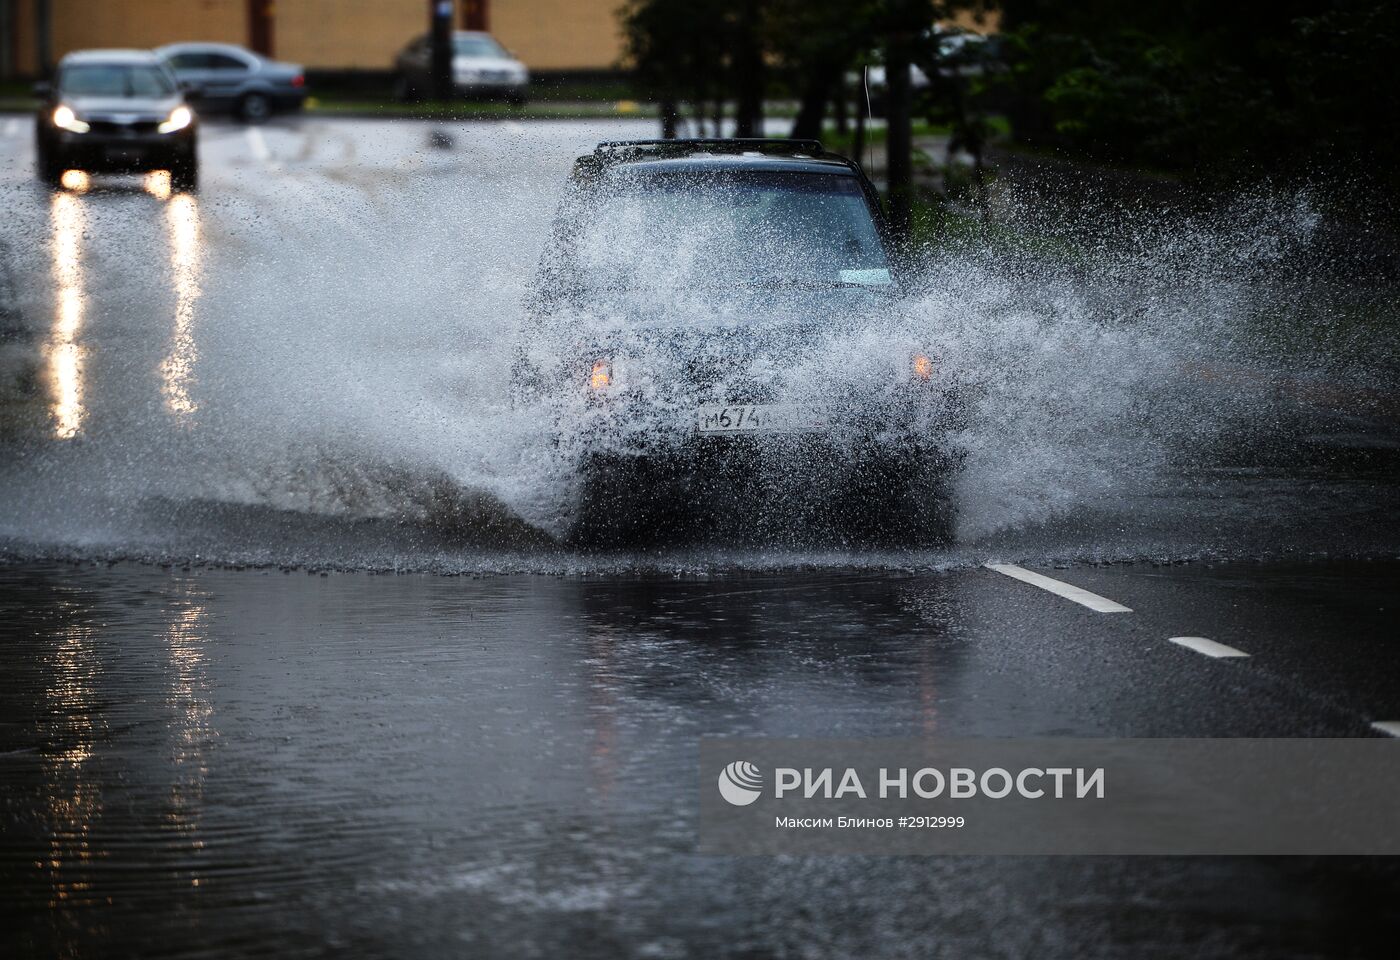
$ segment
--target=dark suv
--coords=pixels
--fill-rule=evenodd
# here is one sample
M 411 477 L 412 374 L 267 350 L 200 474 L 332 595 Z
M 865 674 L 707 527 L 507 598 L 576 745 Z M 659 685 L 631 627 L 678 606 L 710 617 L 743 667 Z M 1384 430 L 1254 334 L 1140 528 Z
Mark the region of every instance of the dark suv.
M 65 170 L 72 169 L 108 172 L 131 172 L 161 169 L 170 171 L 174 189 L 193 190 L 197 181 L 197 120 L 171 70 L 154 53 L 131 50 L 95 50 L 70 53 L 59 62 L 54 83 L 35 87 L 42 103 L 36 120 L 37 173 L 47 184 L 58 185 Z
M 583 544 L 670 535 L 677 526 L 765 541 L 799 539 L 816 527 L 846 538 L 934 542 L 949 538 L 954 518 L 947 484 L 956 459 L 947 437 L 958 421 L 958 393 L 925 329 L 907 309 L 875 192 L 855 162 L 826 152 L 817 141 L 723 140 L 607 142 L 576 162 L 531 294 L 529 316 L 513 365 L 513 396 L 520 407 L 538 405 L 571 494 L 561 506 L 565 533 Z

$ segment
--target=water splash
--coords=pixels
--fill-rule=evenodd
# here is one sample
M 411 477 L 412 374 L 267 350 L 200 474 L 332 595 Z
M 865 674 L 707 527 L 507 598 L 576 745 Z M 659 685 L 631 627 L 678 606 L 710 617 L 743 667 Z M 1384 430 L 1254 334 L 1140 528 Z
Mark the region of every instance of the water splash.
M 403 135 L 391 128 L 375 133 L 324 135 L 272 179 L 238 164 L 211 168 L 200 199 L 95 187 L 61 202 L 80 205 L 81 230 L 57 230 L 38 191 L 12 187 L 5 235 L 26 321 L 41 328 L 66 302 L 53 265 L 82 278 L 84 359 L 66 395 L 83 397 L 83 421 L 57 435 L 51 423 L 7 441 L 0 469 L 0 532 L 8 553 L 457 570 L 866 564 L 920 567 L 986 558 L 1162 559 L 1278 552 L 1392 552 L 1399 541 L 1382 505 L 1394 496 L 1396 328 L 1383 293 L 1314 271 L 1319 214 L 1306 198 L 1259 192 L 1204 216 L 1128 210 L 1090 225 L 1050 216 L 1034 197 L 1004 199 L 995 230 L 925 253 L 899 330 L 930 350 L 940 373 L 972 384 L 967 422 L 952 439 L 966 459 L 957 486 L 961 541 L 947 552 L 865 551 L 842 546 L 670 548 L 598 558 L 567 553 L 554 544 L 566 484 L 548 418 L 510 401 L 510 372 L 528 293 L 574 144 L 521 140 L 499 167 L 482 168 L 460 152 L 398 147 Z M 826 352 L 793 365 L 794 382 L 823 383 L 898 362 L 907 348 L 879 325 L 835 317 Z M 672 316 L 707 309 L 678 295 L 666 303 Z M 341 137 L 352 162 L 330 163 Z

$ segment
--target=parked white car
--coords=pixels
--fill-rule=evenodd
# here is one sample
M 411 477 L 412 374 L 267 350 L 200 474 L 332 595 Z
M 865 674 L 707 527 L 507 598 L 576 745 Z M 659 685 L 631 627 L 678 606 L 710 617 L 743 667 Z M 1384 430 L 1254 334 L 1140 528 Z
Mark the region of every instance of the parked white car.
M 529 82 L 529 70 L 486 32 L 454 32 L 452 39 L 452 70 L 454 91 L 457 96 L 505 99 L 516 104 L 525 103 Z M 396 90 L 401 100 L 419 99 L 429 94 L 432 88 L 432 44 L 430 36 L 424 35 L 411 42 L 396 58 Z

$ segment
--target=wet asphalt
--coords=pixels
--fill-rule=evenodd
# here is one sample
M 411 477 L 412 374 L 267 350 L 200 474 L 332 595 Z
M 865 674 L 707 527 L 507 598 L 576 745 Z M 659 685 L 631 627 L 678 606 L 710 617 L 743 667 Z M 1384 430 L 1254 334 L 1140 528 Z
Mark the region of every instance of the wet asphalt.
M 1371 722 L 1400 716 L 1395 646 L 1400 568 L 1394 563 L 1112 567 L 1046 571 L 1134 608 L 1131 614 L 1102 614 L 986 569 L 907 575 L 855 571 L 695 578 L 388 575 L 20 564 L 0 568 L 4 825 L 0 877 L 14 955 L 525 956 L 1388 956 L 1396 934 L 1397 865 L 1389 858 L 727 858 L 696 855 L 697 749 L 702 736 L 844 737 L 947 736 L 1377 736 Z M 1167 642 L 1186 634 L 1208 636 L 1250 653 L 1247 659 L 1215 660 Z
M 93 191 L 82 214 L 37 197 L 26 173 L 28 130 L 0 117 L 7 255 L 22 314 L 53 323 L 39 342 L 8 338 L 3 477 L 7 502 L 0 579 L 0 914 L 5 956 L 730 957 L 1391 957 L 1400 938 L 1400 866 L 1391 858 L 716 857 L 696 855 L 698 745 L 702 737 L 1378 737 L 1400 719 L 1400 570 L 1394 534 L 1392 454 L 1380 443 L 1330 491 L 1309 474 L 1296 497 L 1353 504 L 1355 489 L 1382 491 L 1352 511 L 1332 506 L 1316 525 L 1346 523 L 1353 550 L 1300 549 L 1298 560 L 1219 550 L 1219 538 L 1182 543 L 1159 531 L 1131 557 L 1093 545 L 1114 530 L 1075 527 L 1056 548 L 1018 549 L 1005 535 L 924 563 L 846 561 L 717 564 L 587 556 L 506 575 L 500 563 L 440 562 L 453 536 L 419 535 L 373 503 L 361 519 L 317 521 L 301 490 L 247 510 L 248 489 L 230 479 L 224 506 L 139 471 L 149 437 L 125 432 L 141 416 L 176 424 L 157 449 L 178 463 L 187 421 L 245 440 L 198 392 L 200 364 L 218 363 L 219 331 L 181 326 L 200 303 L 236 302 L 237 284 L 190 254 L 189 204 L 204 207 L 199 243 L 262 274 L 247 292 L 254 307 L 298 295 L 297 276 L 325 277 L 352 308 L 376 282 L 361 269 L 266 243 L 331 215 L 339 190 L 390 207 L 378 184 L 406 177 L 505 176 L 489 163 L 494 137 L 527 144 L 528 174 L 548 184 L 591 139 L 651 134 L 650 124 L 459 125 L 430 150 L 432 126 L 313 121 L 207 128 L 202 196 L 143 220 L 130 213 L 161 200 L 159 183 Z M 980 565 L 1003 558 L 1131 609 L 1105 614 Z M 241 220 L 226 210 L 286 200 L 264 184 L 300 185 L 322 205 L 300 217 Z M 161 249 L 160 294 L 135 280 L 118 242 Z M 521 214 L 519 222 L 474 230 L 534 250 L 542 220 Z M 1205 637 L 1249 655 L 1215 660 L 1169 640 Z M 497 379 L 452 373 L 468 401 L 490 402 Z M 297 350 L 296 333 L 267 327 L 266 354 Z M 65 267 L 64 244 L 91 244 L 82 269 Z M 68 495 L 100 477 L 111 486 L 93 503 Z M 134 516 L 122 511 L 140 484 L 158 491 Z M 514 550 L 523 536 L 509 519 L 492 521 Z M 515 296 L 509 276 L 477 273 Z M 432 365 L 430 337 L 414 369 Z M 49 451 L 77 438 L 72 457 Z M 29 383 L 25 357 L 43 361 Z

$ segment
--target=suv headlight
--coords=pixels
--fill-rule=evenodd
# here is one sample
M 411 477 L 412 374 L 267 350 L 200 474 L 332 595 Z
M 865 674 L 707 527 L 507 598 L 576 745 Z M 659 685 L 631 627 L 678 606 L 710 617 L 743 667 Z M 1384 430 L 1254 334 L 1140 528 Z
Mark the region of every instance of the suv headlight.
M 189 126 L 193 119 L 193 114 L 188 106 L 181 105 L 174 108 L 167 119 L 159 124 L 157 128 L 159 133 L 166 134 L 178 131 Z
M 86 133 L 91 129 L 89 124 L 77 118 L 73 110 L 66 105 L 58 105 L 52 115 L 53 124 L 60 129 L 75 133 Z
M 611 361 L 606 359 L 598 359 L 592 365 L 588 382 L 590 389 L 596 393 L 600 393 L 608 389 L 613 384 L 613 369 Z

